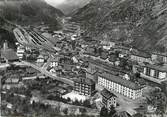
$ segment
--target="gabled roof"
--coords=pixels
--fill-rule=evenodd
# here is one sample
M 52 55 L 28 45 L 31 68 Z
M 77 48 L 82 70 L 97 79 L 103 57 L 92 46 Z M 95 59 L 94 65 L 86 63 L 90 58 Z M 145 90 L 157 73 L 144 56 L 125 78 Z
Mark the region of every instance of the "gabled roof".
M 131 52 L 131 54 L 137 56 L 147 58 L 151 58 L 151 57 L 150 53 L 143 52 L 139 51 L 135 52 Z
M 89 85 L 94 85 L 95 83 L 94 84 L 93 80 L 86 78 L 80 78 L 82 77 L 74 79 L 74 83 L 75 82 L 81 83 Z
M 158 70 L 163 72 L 167 72 L 167 65 L 156 65 L 146 64 L 145 66 L 152 69 Z

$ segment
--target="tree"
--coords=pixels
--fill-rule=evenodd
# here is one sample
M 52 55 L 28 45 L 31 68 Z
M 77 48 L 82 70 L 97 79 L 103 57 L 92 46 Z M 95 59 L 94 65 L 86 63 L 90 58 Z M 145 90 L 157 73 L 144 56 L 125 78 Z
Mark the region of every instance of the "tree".
M 67 101 L 69 104 L 71 101 L 71 100 L 68 96 Z
M 82 115 L 83 115 L 88 111 L 84 108 L 79 108 L 79 112 L 80 111 Z
M 108 109 L 107 108 L 103 106 L 101 109 L 100 113 L 100 117 L 107 117 L 108 115 Z
M 68 113 L 68 108 L 65 108 L 63 111 L 63 112 L 66 116 Z
M 73 103 L 75 105 L 81 106 L 83 104 L 76 99 Z
M 147 103 L 152 106 L 156 108 L 156 114 L 158 114 L 163 115 L 165 112 L 167 108 L 167 98 L 165 94 L 159 89 L 156 89 L 154 90 L 149 93 L 149 97 L 147 97 Z
M 90 108 L 91 106 L 90 101 L 89 100 L 85 100 L 83 103 L 83 106 Z

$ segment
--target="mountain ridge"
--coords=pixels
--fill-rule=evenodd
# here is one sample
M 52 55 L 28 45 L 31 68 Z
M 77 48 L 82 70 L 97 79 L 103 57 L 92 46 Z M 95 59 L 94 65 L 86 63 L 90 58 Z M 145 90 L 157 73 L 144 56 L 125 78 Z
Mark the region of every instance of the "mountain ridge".
M 43 0 L 25 0 L 21 1 L 12 1 L 2 2 L 0 5 L 0 17 L 4 17 L 3 18 L 12 22 L 24 25 L 25 22 L 25 25 L 29 24 L 42 23 L 40 22 L 49 23 L 53 23 L 51 22 L 58 24 L 57 19 L 58 18 L 63 16 L 64 15 L 60 10 L 53 7 L 49 5 Z
M 39 25 L 42 23 L 49 25 L 52 29 L 56 30 L 61 29 L 61 24 L 59 20 L 65 15 L 59 10 L 49 5 L 43 0 L 21 0 L 13 1 L 9 0 L 11 1 L 0 1 L 0 45 L 2 45 L 5 39 L 6 40 L 7 40 L 9 44 L 10 47 L 15 48 L 15 44 L 14 46 L 16 40 L 15 39 L 10 28 L 13 25 L 9 25 L 9 27 L 5 27 L 10 29 L 1 29 L 3 28 L 2 25 L 8 25 L 8 22 L 10 22 L 17 25 L 25 26 L 32 25 L 34 26 Z
M 119 40 L 124 42 L 128 45 L 134 46 L 136 48 L 151 51 L 155 49 L 157 51 L 162 51 L 162 52 L 167 50 L 166 48 L 167 38 L 167 21 L 166 23 L 167 16 L 167 2 L 164 0 L 109 0 L 92 0 L 91 2 L 82 8 L 78 10 L 78 12 L 73 15 L 73 21 L 80 21 L 81 24 L 83 29 L 87 30 L 87 35 L 93 36 L 94 38 L 99 39 L 103 39 L 107 37 L 111 40 Z

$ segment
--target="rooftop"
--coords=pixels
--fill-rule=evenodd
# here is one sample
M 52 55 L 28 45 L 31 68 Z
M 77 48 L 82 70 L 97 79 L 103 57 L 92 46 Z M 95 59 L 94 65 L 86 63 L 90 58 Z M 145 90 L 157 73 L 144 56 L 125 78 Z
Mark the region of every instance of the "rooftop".
M 90 79 L 86 78 L 80 78 L 82 77 L 75 79 L 74 78 L 74 82 L 76 82 L 90 85 L 96 84 Z
M 101 91 L 101 95 L 107 98 L 108 99 L 112 98 L 113 97 L 118 97 L 106 89 L 104 89 Z
M 118 76 L 113 75 L 108 73 L 101 73 L 97 75 L 105 78 L 109 80 L 124 86 L 134 90 L 137 90 L 142 88 L 143 87 L 135 83 L 128 80 L 126 80 Z
M 20 60 L 19 59 L 16 54 L 12 49 L 8 49 L 4 50 L 1 50 L 1 55 L 5 58 L 10 61 L 16 60 Z
M 145 52 L 138 51 L 136 52 L 131 52 L 132 55 L 134 55 L 146 58 L 151 58 L 151 55 L 150 54 Z
M 151 53 L 154 54 L 162 56 L 166 56 L 167 58 L 167 53 L 154 52 Z
M 110 64 L 96 59 L 97 60 L 95 60 L 91 58 L 86 58 L 88 62 L 89 61 L 92 65 L 93 64 L 100 67 L 106 71 L 111 72 L 109 71 L 114 71 L 126 73 L 128 72 L 124 70 L 122 70 L 118 67 Z
M 164 65 L 158 65 L 146 64 L 145 66 L 150 68 L 164 72 L 167 72 L 167 65 L 166 64 Z

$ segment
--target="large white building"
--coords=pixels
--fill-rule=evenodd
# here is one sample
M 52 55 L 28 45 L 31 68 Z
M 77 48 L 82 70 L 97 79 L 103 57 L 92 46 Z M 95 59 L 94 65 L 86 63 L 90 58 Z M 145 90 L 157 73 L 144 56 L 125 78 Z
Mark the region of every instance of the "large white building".
M 124 95 L 124 96 L 132 99 L 136 99 L 141 97 L 142 95 L 142 93 L 143 87 L 128 80 L 126 80 L 118 76 L 115 76 L 111 74 L 107 73 L 101 73 L 103 74 L 98 74 L 97 78 L 98 80 L 98 85 L 99 85 L 107 89 L 108 90 L 113 91 L 120 94 Z

